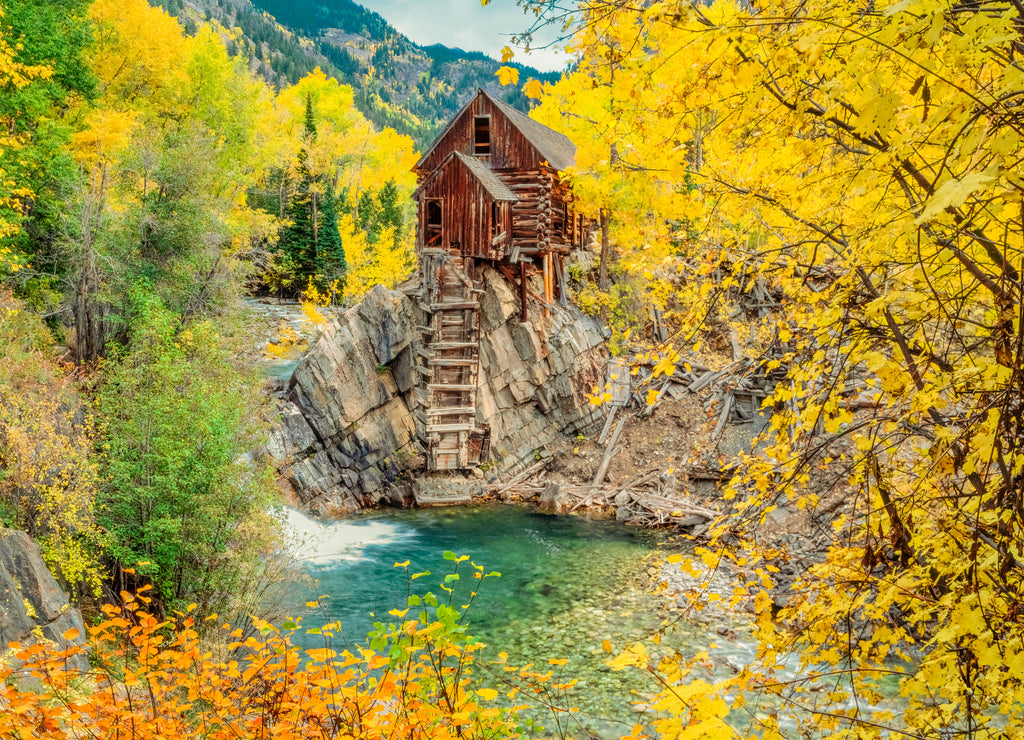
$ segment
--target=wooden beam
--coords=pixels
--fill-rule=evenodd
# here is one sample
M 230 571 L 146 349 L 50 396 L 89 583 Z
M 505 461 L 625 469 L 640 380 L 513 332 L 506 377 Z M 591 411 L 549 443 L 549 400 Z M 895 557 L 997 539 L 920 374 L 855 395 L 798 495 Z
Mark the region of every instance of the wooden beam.
M 521 309 L 521 321 L 525 323 L 528 319 L 527 291 L 528 291 L 526 271 L 526 264 L 520 261 L 520 287 Z
M 457 407 L 453 408 L 434 408 L 428 409 L 427 414 L 428 418 L 430 417 L 456 415 L 475 415 L 476 411 L 475 407 Z

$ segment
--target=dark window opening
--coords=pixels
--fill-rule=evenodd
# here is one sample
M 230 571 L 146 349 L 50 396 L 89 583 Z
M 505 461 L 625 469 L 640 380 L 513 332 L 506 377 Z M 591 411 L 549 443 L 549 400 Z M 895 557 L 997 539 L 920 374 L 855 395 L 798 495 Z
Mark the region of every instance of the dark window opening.
M 440 227 L 442 224 L 442 212 L 440 199 L 427 201 L 427 225 Z
M 490 116 L 474 116 L 474 155 L 491 155 L 490 127 Z
M 496 201 L 492 201 L 491 206 L 491 227 L 490 232 L 492 239 L 498 235 L 500 223 L 499 222 L 499 216 L 500 212 L 498 204 Z
M 440 199 L 431 199 L 426 202 L 425 245 L 429 247 L 438 245 L 441 239 L 442 233 L 442 209 Z

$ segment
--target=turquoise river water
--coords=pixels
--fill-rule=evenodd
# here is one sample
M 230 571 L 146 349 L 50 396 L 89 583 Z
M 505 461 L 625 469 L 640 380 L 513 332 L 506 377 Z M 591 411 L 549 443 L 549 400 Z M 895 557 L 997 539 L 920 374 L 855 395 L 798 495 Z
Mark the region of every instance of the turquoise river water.
M 656 687 L 635 670 L 612 672 L 600 643 L 607 638 L 617 649 L 651 634 L 670 616 L 666 597 L 650 595 L 636 580 L 650 566 L 647 560 L 658 543 L 658 535 L 603 521 L 543 514 L 530 509 L 505 506 L 475 506 L 393 512 L 381 511 L 350 519 L 321 524 L 293 511 L 287 512 L 308 572 L 318 583 L 301 597 L 302 603 L 324 593 L 332 596 L 325 601 L 327 619 L 342 621 L 348 643 L 361 643 L 373 620 L 371 613 L 386 623 L 389 609 L 404 607 L 408 586 L 406 575 L 393 564 L 410 559 L 409 572 L 431 571 L 431 575 L 413 582 L 417 591 L 441 592 L 438 584 L 454 565 L 441 556 L 448 549 L 502 576 L 484 580 L 468 617 L 469 631 L 489 646 L 476 660 L 483 664 L 503 649 L 514 666 L 530 662 L 547 670 L 549 657 L 570 660 L 563 670 L 581 680 L 570 701 L 580 708 L 581 720 L 592 737 L 619 737 L 641 718 L 630 703 L 643 700 Z M 678 621 L 671 633 L 672 648 L 691 655 L 721 640 L 712 624 Z M 729 644 L 725 659 L 742 661 L 751 648 L 741 640 Z M 301 624 L 307 628 L 325 621 L 322 614 L 306 613 Z M 537 722 L 552 727 L 550 714 L 537 712 Z M 469 562 L 459 566 L 468 587 Z M 578 726 L 570 734 L 586 738 Z

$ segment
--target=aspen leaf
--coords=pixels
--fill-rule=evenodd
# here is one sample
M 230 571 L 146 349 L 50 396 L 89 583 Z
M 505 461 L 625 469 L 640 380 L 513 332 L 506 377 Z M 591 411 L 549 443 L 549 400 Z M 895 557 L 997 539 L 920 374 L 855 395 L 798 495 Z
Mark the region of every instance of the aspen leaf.
M 920 225 L 930 220 L 947 208 L 956 208 L 963 204 L 971 194 L 987 186 L 996 180 L 996 176 L 985 172 L 972 173 L 962 178 L 948 180 L 941 185 L 927 201 L 924 209 L 915 222 Z
M 540 99 L 543 94 L 543 85 L 538 79 L 531 78 L 523 85 L 522 90 L 525 95 L 534 99 Z
M 507 66 L 501 66 L 495 74 L 498 78 L 500 84 L 504 86 L 517 84 L 519 77 L 519 70 L 515 68 Z

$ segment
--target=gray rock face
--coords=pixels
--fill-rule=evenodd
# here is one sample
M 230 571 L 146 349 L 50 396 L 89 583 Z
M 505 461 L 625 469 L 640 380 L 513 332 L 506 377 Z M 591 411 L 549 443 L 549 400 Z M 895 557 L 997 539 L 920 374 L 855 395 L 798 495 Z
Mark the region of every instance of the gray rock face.
M 387 495 L 396 496 L 396 504 L 404 500 L 406 487 L 400 477 L 409 465 L 406 457 L 415 456 L 415 424 L 405 397 L 411 392 L 414 370 L 412 341 L 416 337 L 414 304 L 402 294 L 377 286 L 358 304 L 329 325 L 299 363 L 283 396 L 278 401 L 279 418 L 265 451 L 282 474 L 281 483 L 294 494 L 299 504 L 309 510 L 335 514 L 374 504 Z
M 298 364 L 286 392 L 278 399 L 280 417 L 265 451 L 282 474 L 282 482 L 307 510 L 333 515 L 383 501 L 401 506 L 411 501 L 411 473 L 423 464 L 414 421 L 415 354 L 421 337 L 416 327 L 427 324 L 427 317 L 407 294 L 377 286 L 357 305 L 330 325 Z M 552 308 L 547 318 L 535 305 L 530 308 L 530 322 L 521 323 L 518 293 L 496 272 L 485 266 L 481 271 L 485 290 L 480 308 L 481 337 L 477 421 L 491 429 L 490 476 L 533 460 L 534 451 L 565 435 L 588 432 L 603 421 L 588 403 L 589 390 L 602 379 L 607 355 L 599 323 L 574 309 Z
M 64 647 L 68 646 L 63 634 L 73 628 L 78 630 L 79 636 L 72 644 L 82 644 L 86 634 L 81 614 L 77 608 L 73 608 L 42 559 L 38 546 L 25 532 L 0 528 L 0 654 L 6 651 L 6 647 L 11 641 L 30 645 L 41 637 Z M 88 669 L 88 660 L 83 656 L 76 656 L 72 661 L 71 668 L 84 671 Z

